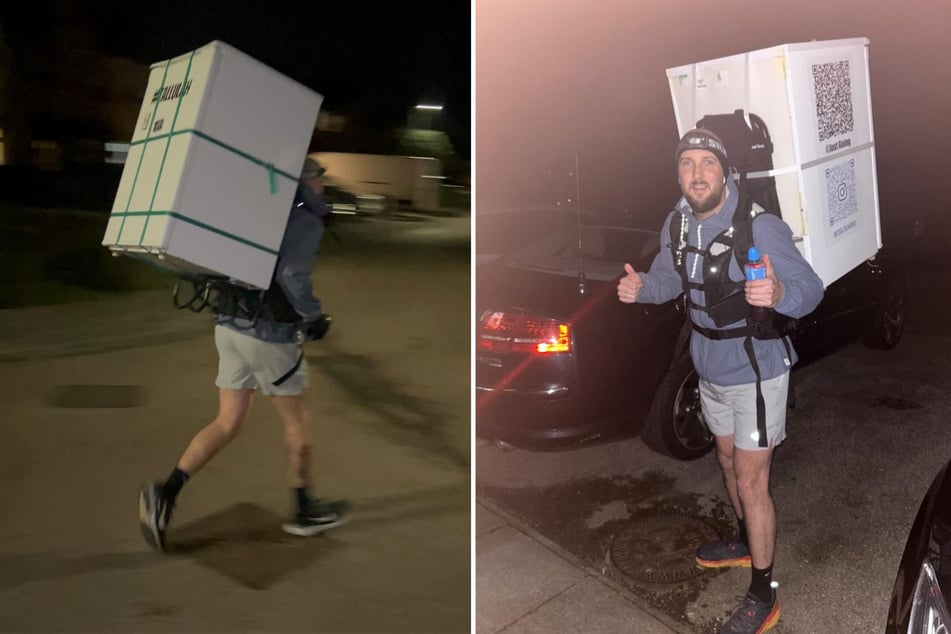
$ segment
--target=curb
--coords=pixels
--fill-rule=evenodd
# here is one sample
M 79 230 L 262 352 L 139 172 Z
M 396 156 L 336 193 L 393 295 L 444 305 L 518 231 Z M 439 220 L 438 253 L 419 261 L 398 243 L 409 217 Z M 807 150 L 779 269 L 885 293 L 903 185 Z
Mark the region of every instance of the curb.
M 600 572 L 536 531 L 519 518 L 484 498 L 476 495 L 476 502 L 505 520 L 509 525 L 546 548 L 569 563 L 582 570 L 590 577 L 596 580 L 643 612 L 656 620 L 676 634 L 696 634 L 696 630 L 680 623 L 667 614 L 652 606 L 620 584 Z

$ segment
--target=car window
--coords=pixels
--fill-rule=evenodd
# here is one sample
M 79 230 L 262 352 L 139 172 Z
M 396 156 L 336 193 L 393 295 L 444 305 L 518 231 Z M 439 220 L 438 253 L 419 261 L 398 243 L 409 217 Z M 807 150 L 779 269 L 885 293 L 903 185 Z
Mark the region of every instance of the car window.
M 579 224 L 579 213 L 575 211 L 560 209 L 530 209 L 522 210 L 476 214 L 475 251 L 481 255 L 504 255 L 512 253 L 528 244 L 534 243 L 554 233 L 567 229 L 576 228 Z M 580 218 L 581 224 L 588 224 L 592 222 L 590 215 L 582 212 Z
M 540 270 L 568 275 L 577 275 L 580 266 L 584 266 L 585 274 L 592 279 L 612 280 L 623 274 L 623 265 L 627 262 L 642 270 L 647 268 L 659 247 L 657 232 L 628 228 L 591 225 L 583 226 L 579 234 L 578 228 L 562 229 L 535 241 L 511 253 L 506 259 L 507 264 L 518 268 Z

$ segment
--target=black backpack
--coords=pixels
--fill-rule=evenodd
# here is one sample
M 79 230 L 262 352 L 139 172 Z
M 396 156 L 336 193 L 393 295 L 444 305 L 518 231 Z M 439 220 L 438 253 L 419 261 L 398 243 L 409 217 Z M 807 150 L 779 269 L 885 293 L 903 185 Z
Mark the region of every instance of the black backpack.
M 726 148 L 731 165 L 743 180 L 749 173 L 768 172 L 774 168 L 772 156 L 774 147 L 766 125 L 761 118 L 751 112 L 748 116 L 749 124 L 741 108 L 729 114 L 707 115 L 697 122 L 697 127 L 711 130 L 720 137 Z M 771 176 L 763 176 L 747 180 L 747 193 L 752 201 L 758 204 L 770 213 L 780 214 L 778 197 L 776 192 L 775 179 Z
M 773 169 L 773 144 L 766 125 L 760 117 L 752 113 L 748 114 L 749 124 L 742 108 L 731 113 L 707 115 L 698 121 L 696 127 L 711 130 L 723 141 L 732 168 L 739 176 L 740 201 L 744 209 L 738 208 L 734 216 L 735 256 L 741 268 L 746 264 L 748 247 L 753 245 L 751 209 L 754 202 L 765 211 L 782 218 L 774 176 L 758 176 L 751 179 L 747 177 L 751 173 L 767 173 Z M 751 222 L 742 222 L 745 218 Z
M 739 200 L 733 218 L 733 255 L 741 270 L 748 262 L 748 248 L 753 245 L 752 226 L 754 203 L 761 212 L 771 213 L 781 218 L 774 177 L 761 175 L 749 179 L 749 173 L 769 174 L 773 167 L 772 155 L 773 146 L 767 127 L 761 118 L 750 112 L 748 122 L 743 110 L 739 109 L 732 113 L 707 115 L 697 122 L 696 127 L 713 131 L 725 145 L 731 170 L 738 175 Z M 671 244 L 676 244 L 673 225 L 671 229 Z
M 750 112 L 747 117 L 741 108 L 732 113 L 707 115 L 698 121 L 696 127 L 711 130 L 723 141 L 732 170 L 738 174 L 739 202 L 733 217 L 734 239 L 734 257 L 742 270 L 748 260 L 747 253 L 749 246 L 753 245 L 752 221 L 763 212 L 782 218 L 774 177 L 768 174 L 773 168 L 772 156 L 774 147 L 766 123 L 758 116 Z M 791 318 L 775 314 L 773 321 L 779 332 L 790 333 L 799 322 Z M 763 211 L 756 216 L 751 215 L 754 202 Z M 749 179 L 751 173 L 758 175 Z

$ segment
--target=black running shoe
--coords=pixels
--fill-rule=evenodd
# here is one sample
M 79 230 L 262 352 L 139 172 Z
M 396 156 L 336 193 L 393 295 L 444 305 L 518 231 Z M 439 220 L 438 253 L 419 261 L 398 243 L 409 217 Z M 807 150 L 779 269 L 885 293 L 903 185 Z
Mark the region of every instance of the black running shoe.
M 151 482 L 142 486 L 139 495 L 139 518 L 141 531 L 145 539 L 151 547 L 160 552 L 164 552 L 165 540 L 165 532 L 173 507 L 162 495 L 162 482 Z
M 760 634 L 773 628 L 779 621 L 781 612 L 779 601 L 775 599 L 775 592 L 772 603 L 764 603 L 755 596 L 748 593 L 733 613 L 731 617 L 720 630 L 720 634 Z
M 298 536 L 308 537 L 341 525 L 347 522 L 350 518 L 350 503 L 345 500 L 322 500 L 314 498 L 310 502 L 305 512 L 298 512 L 293 519 L 283 524 L 282 529 L 287 533 Z

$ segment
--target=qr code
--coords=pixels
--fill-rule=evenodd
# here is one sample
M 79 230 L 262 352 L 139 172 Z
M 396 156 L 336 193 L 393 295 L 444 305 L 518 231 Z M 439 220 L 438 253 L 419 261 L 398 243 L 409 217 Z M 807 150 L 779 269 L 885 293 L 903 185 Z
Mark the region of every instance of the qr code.
M 858 209 L 856 191 L 855 161 L 852 159 L 829 168 L 825 170 L 828 200 L 829 226 L 835 227 L 847 220 L 856 213 Z
M 834 136 L 848 133 L 854 130 L 850 67 L 849 60 L 812 65 L 816 99 L 816 110 L 819 140 L 823 141 Z

